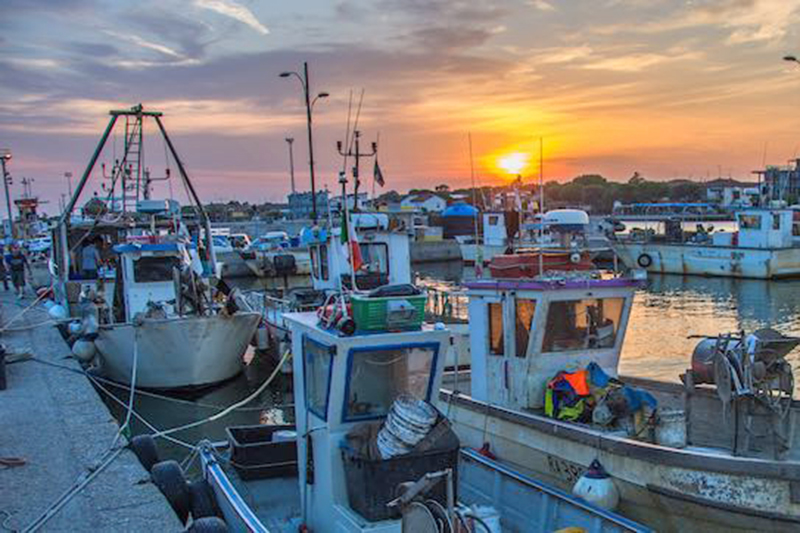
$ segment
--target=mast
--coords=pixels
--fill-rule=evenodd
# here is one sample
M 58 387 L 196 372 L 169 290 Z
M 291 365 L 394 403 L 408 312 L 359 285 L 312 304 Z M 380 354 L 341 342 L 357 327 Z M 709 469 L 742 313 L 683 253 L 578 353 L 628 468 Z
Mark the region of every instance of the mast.
M 539 153 L 540 157 L 539 174 L 539 194 L 540 214 L 539 237 L 539 274 L 543 275 L 543 254 L 544 252 L 542 248 L 543 242 L 544 206 L 543 181 L 543 137 L 540 137 L 540 149 Z

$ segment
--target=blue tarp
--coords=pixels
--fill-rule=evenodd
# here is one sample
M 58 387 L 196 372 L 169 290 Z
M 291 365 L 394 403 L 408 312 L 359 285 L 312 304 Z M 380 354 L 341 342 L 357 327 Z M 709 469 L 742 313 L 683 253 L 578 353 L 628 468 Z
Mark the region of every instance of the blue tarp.
M 457 203 L 450 206 L 443 211 L 442 216 L 445 217 L 475 217 L 478 213 L 477 209 L 470 205 L 465 203 Z

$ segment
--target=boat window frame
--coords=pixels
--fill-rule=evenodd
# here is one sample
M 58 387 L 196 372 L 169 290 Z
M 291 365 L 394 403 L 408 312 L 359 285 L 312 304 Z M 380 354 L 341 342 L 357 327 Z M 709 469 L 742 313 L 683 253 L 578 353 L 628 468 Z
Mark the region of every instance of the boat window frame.
M 391 266 L 389 243 L 383 242 L 365 241 L 367 242 L 359 242 L 359 247 L 362 248 L 362 257 L 364 256 L 363 251 L 368 247 L 382 247 L 385 253 L 384 257 L 385 257 L 386 270 L 385 274 L 381 272 L 376 272 L 380 279 L 381 278 L 385 277 L 387 283 L 389 282 L 392 273 Z M 372 272 L 368 272 L 364 273 L 360 270 L 356 273 L 356 277 L 358 280 L 359 274 L 368 276 L 375 274 Z
M 485 304 L 486 314 L 486 322 L 487 326 L 486 330 L 487 354 L 491 357 L 505 357 L 507 345 L 505 337 L 505 331 L 506 317 L 505 304 L 506 298 L 499 298 L 496 300 L 486 300 Z M 500 346 L 501 350 L 496 354 L 492 348 L 492 305 L 499 306 L 501 323 L 500 326 Z
M 319 249 L 318 245 L 312 245 L 309 247 L 309 251 L 311 263 L 311 273 L 312 277 L 316 279 L 320 279 L 319 258 Z
M 534 328 L 537 318 L 537 312 L 540 306 L 540 299 L 533 297 L 520 297 L 516 294 L 513 299 L 514 327 L 514 356 L 519 359 L 523 359 L 527 357 L 528 353 L 528 349 L 531 343 L 531 337 L 535 335 L 536 331 Z M 533 311 L 530 320 L 528 323 L 527 336 L 527 341 L 520 354 L 520 346 L 518 346 L 518 329 L 519 324 L 518 317 L 518 304 L 521 300 L 533 303 Z
M 555 356 L 567 354 L 573 354 L 582 352 L 589 353 L 612 350 L 616 351 L 620 350 L 621 337 L 622 327 L 623 323 L 627 323 L 627 316 L 630 312 L 630 308 L 632 304 L 632 297 L 624 295 L 610 295 L 606 296 L 589 295 L 581 297 L 562 297 L 547 299 L 544 310 L 543 327 L 544 331 L 540 338 L 538 345 L 538 352 L 544 356 Z M 622 304 L 618 321 L 615 325 L 614 342 L 612 346 L 606 347 L 585 348 L 583 347 L 566 350 L 545 350 L 546 334 L 551 307 L 553 303 L 567 302 L 578 302 L 591 299 L 592 300 L 606 300 L 617 299 L 622 300 Z
M 342 399 L 341 422 L 346 423 L 385 419 L 388 415 L 388 409 L 385 414 L 379 415 L 374 415 L 348 416 L 348 403 L 350 394 L 352 370 L 355 355 L 359 353 L 366 352 L 386 351 L 404 349 L 427 348 L 432 350 L 433 354 L 431 360 L 430 374 L 426 390 L 424 401 L 431 403 L 431 400 L 437 368 L 441 343 L 428 341 L 429 342 L 392 343 L 394 344 L 362 346 L 352 347 L 348 350 L 345 374 L 344 394 Z
M 334 358 L 336 350 L 336 346 L 327 344 L 314 338 L 307 334 L 303 334 L 302 339 L 303 345 L 302 349 L 303 355 L 303 383 L 304 391 L 303 400 L 305 404 L 306 411 L 310 412 L 322 420 L 327 422 L 327 415 L 330 405 L 330 397 L 334 364 Z M 307 343 L 310 343 L 322 348 L 328 352 L 329 363 L 325 396 L 324 412 L 320 413 L 319 411 L 312 407 L 309 401 L 309 390 L 308 383 L 309 377 L 308 356 Z
M 329 252 L 328 247 L 326 243 L 319 244 L 319 254 L 318 258 L 319 264 L 319 279 L 327 282 L 330 278 L 329 266 L 328 264 Z

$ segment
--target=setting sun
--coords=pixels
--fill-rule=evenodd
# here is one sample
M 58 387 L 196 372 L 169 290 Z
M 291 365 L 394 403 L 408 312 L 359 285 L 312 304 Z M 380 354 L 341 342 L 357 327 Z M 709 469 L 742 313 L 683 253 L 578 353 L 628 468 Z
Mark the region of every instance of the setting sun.
M 530 156 L 528 154 L 520 152 L 515 152 L 510 154 L 505 155 L 498 158 L 497 163 L 498 167 L 510 174 L 518 176 L 527 165 Z

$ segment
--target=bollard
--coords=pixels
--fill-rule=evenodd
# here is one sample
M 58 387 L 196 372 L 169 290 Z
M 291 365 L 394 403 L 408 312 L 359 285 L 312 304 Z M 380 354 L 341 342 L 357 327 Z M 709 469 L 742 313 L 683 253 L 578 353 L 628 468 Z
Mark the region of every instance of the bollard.
M 0 344 L 0 390 L 6 390 L 6 366 L 5 361 L 6 351 L 4 345 Z

